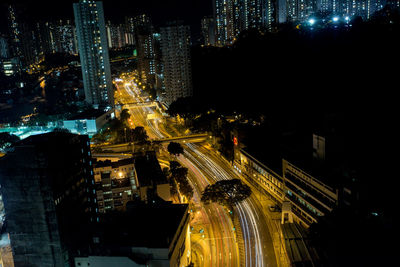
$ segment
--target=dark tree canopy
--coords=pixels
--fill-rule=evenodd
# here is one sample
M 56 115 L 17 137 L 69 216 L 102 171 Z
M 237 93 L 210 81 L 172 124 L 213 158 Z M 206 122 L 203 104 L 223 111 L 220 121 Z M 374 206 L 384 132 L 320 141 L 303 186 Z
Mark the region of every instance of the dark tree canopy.
M 130 118 L 130 115 L 128 109 L 123 109 L 120 114 L 120 118 L 122 122 L 126 124 L 128 119 Z
M 149 137 L 148 137 L 147 133 L 144 128 L 145 127 L 138 126 L 132 130 L 132 137 L 134 142 L 143 143 L 147 142 Z
M 170 142 L 167 149 L 168 149 L 168 152 L 173 155 L 178 156 L 184 152 L 183 147 L 178 143 L 174 142 Z
M 241 180 L 237 179 L 233 179 L 229 180 L 223 180 L 219 181 L 214 184 L 207 186 L 202 194 L 201 201 L 207 204 L 212 202 L 217 203 L 230 207 L 246 199 L 251 195 L 251 191 L 250 187 L 244 184 Z
M 68 129 L 62 128 L 56 128 L 52 131 L 54 132 L 63 133 L 71 133 Z
M 180 163 L 176 161 L 170 161 L 170 183 L 172 183 L 174 191 L 175 191 L 176 186 L 178 184 L 180 193 L 184 195 L 187 199 L 191 199 L 193 196 L 193 189 L 189 183 L 187 176 L 188 174 L 188 169 L 184 167 L 182 167 Z

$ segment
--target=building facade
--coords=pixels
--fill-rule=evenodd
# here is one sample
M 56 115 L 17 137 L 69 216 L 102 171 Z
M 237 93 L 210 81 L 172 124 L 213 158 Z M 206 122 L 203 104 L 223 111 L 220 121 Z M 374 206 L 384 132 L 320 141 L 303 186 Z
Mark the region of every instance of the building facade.
M 240 150 L 240 155 L 237 161 L 235 161 L 239 163 L 239 167 L 235 165 L 238 171 L 240 167 L 240 172 L 243 173 L 252 184 L 258 187 L 262 190 L 266 192 L 274 198 L 276 202 L 281 203 L 284 201 L 284 182 L 282 176 L 269 168 L 264 164 L 259 161 L 248 153 L 243 149 Z
M 204 17 L 201 21 L 201 29 L 203 41 L 203 45 L 208 46 L 215 46 L 215 23 L 214 18 L 210 17 Z
M 216 31 L 216 44 L 219 46 L 229 45 L 233 43 L 241 32 L 245 30 L 254 28 L 257 29 L 266 29 L 271 30 L 274 19 L 274 4 L 272 0 L 214 0 L 214 16 Z
M 191 57 L 190 54 L 190 28 L 177 22 L 165 27 L 161 27 L 161 45 L 164 83 L 165 95 L 164 102 L 169 105 L 174 101 L 181 97 L 191 96 L 193 94 L 192 83 Z
M 51 31 L 51 36 L 53 51 L 55 52 L 73 54 L 78 54 L 78 49 L 76 33 L 76 29 L 70 20 L 61 20 L 52 24 Z
M 283 159 L 282 165 L 283 171 L 283 176 L 285 187 L 285 198 L 291 201 L 291 209 L 293 213 L 295 221 L 296 221 L 302 225 L 307 227 L 313 223 L 318 222 L 318 218 L 325 215 L 338 205 L 338 190 L 324 183 L 288 161 Z
M 0 35 L 0 59 L 2 59 L 9 58 L 10 56 L 9 48 L 8 43 L 7 37 Z
M 78 254 L 89 250 L 93 245 L 92 228 L 98 221 L 95 186 L 92 167 L 89 138 L 87 136 L 53 132 L 46 134 L 28 137 L 16 145 L 14 151 L 9 153 L 0 160 L 1 205 L 2 229 L 4 241 L 0 244 L 10 247 L 13 265 L 6 266 L 65 266 L 73 263 L 73 258 Z
M 228 45 L 232 43 L 235 36 L 235 28 L 239 28 L 238 21 L 240 10 L 238 5 L 234 6 L 234 2 L 238 2 L 238 0 L 214 0 L 214 6 L 213 4 L 214 12 L 214 16 L 216 31 L 216 42 L 217 46 L 223 46 Z
M 335 187 L 330 186 L 306 172 L 306 171 L 282 158 L 282 169 L 281 174 L 273 170 L 258 160 L 243 149 L 240 150 L 235 152 L 234 168 L 240 172 L 244 178 L 260 191 L 272 198 L 278 205 L 283 206 L 284 202 L 289 209 L 284 211 L 289 214 L 293 221 L 305 227 L 309 227 L 313 223 L 318 222 L 318 218 L 325 215 L 331 211 L 339 204 L 339 190 Z
M 132 200 L 134 195 L 137 195 L 137 190 L 135 174 L 134 161 L 132 157 L 127 159 L 123 159 L 115 162 L 107 161 L 97 161 L 94 165 L 94 174 L 96 186 L 97 200 L 99 208 L 99 212 L 104 213 L 111 210 L 125 210 L 126 203 Z
M 78 43 L 84 86 L 85 96 L 85 100 L 94 107 L 107 106 L 109 107 L 114 105 L 114 93 L 111 80 L 111 75 L 108 51 L 107 37 L 102 2 L 98 2 L 90 0 L 82 0 L 78 3 L 74 3 L 74 11 Z

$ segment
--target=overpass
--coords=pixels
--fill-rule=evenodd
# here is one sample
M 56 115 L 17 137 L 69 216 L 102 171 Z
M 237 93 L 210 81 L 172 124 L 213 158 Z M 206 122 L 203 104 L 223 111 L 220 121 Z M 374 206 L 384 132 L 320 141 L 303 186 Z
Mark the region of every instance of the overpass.
M 171 137 L 158 139 L 152 140 L 155 142 L 163 143 L 164 142 L 179 142 L 190 143 L 201 142 L 205 141 L 208 136 L 207 134 L 192 134 L 194 135 L 189 135 L 183 136 Z
M 153 101 L 147 101 L 143 102 L 138 102 L 124 103 L 120 103 L 115 106 L 124 106 L 133 108 L 140 107 L 157 107 L 157 104 Z
M 181 136 L 166 138 L 157 139 L 149 140 L 155 143 L 176 142 L 190 143 L 194 143 L 201 142 L 205 141 L 208 136 L 207 134 L 194 134 L 192 135 Z M 95 149 L 98 148 L 103 151 L 107 151 L 117 153 L 132 152 L 134 149 L 134 144 L 132 143 L 120 143 L 122 144 L 108 145 L 99 145 L 93 146 L 91 147 Z M 92 153 L 97 153 L 101 154 L 98 152 L 94 152 Z

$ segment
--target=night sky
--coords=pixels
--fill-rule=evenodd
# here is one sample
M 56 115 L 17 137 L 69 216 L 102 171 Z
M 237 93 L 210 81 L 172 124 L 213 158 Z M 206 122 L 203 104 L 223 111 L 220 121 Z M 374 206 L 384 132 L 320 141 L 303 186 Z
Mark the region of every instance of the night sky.
M 106 20 L 110 20 L 116 23 L 123 22 L 125 16 L 131 16 L 143 13 L 147 13 L 152 17 L 154 25 L 157 27 L 169 20 L 182 20 L 187 24 L 191 25 L 195 32 L 199 31 L 201 18 L 208 15 L 212 15 L 212 0 L 123 0 L 103 0 L 104 9 Z M 19 11 L 25 19 L 29 19 L 33 21 L 38 20 L 45 20 L 64 19 L 69 18 L 73 19 L 73 9 L 72 4 L 78 0 L 56 0 L 51 1 L 41 0 L 32 1 L 24 0 L 0 0 L 3 10 L 7 3 L 17 4 Z

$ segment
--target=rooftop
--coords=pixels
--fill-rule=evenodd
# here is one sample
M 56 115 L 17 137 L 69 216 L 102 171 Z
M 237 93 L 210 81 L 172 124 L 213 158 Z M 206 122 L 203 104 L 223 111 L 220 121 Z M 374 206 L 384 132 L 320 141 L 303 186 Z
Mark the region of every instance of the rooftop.
M 94 168 L 98 168 L 107 167 L 109 166 L 114 169 L 123 166 L 134 164 L 134 158 L 130 157 L 132 158 L 128 158 L 116 161 L 107 160 L 101 161 L 102 160 L 97 160 L 94 164 Z
M 142 204 L 131 207 L 124 213 L 116 213 L 111 216 L 105 217 L 102 223 L 104 238 L 104 242 L 107 246 L 130 247 L 166 248 L 170 246 L 181 222 L 188 212 L 188 204 L 170 204 L 166 203 L 159 205 L 148 205 Z
M 82 112 L 78 114 L 75 114 L 68 119 L 69 120 L 90 119 L 95 119 L 101 116 L 106 113 L 103 110 L 99 109 L 91 109 Z
M 149 186 L 155 184 L 155 185 L 162 184 L 168 184 L 167 179 L 162 171 L 156 156 L 155 152 L 148 152 L 144 155 L 139 155 L 135 157 L 135 167 L 138 181 L 140 186 Z
M 328 185 L 334 187 L 339 183 L 343 182 L 341 171 L 341 159 L 337 156 L 339 149 L 339 144 L 333 143 L 336 142 L 335 138 L 326 138 L 327 146 L 325 161 L 319 161 L 313 158 L 313 140 L 312 131 L 291 131 L 279 133 L 272 133 L 265 129 L 261 128 L 252 131 L 248 131 L 242 141 L 244 146 L 243 150 L 277 174 L 282 175 L 282 159 L 286 160 L 315 178 Z

